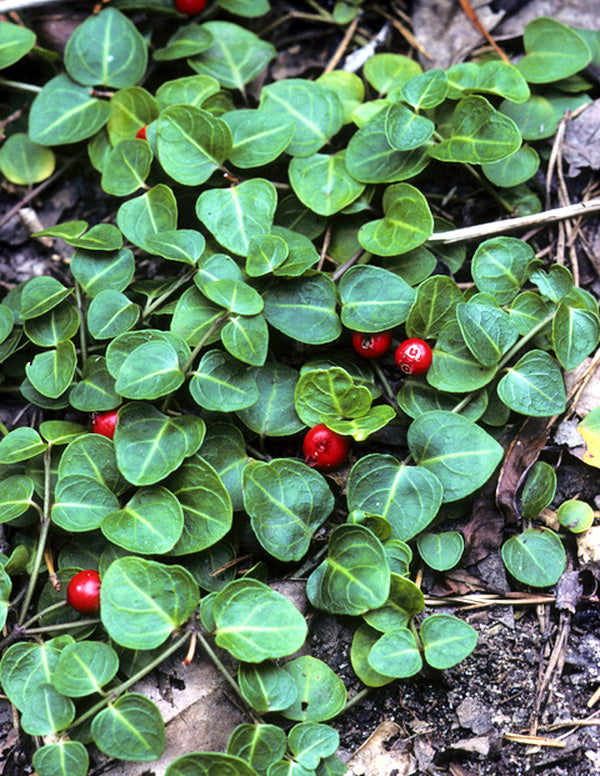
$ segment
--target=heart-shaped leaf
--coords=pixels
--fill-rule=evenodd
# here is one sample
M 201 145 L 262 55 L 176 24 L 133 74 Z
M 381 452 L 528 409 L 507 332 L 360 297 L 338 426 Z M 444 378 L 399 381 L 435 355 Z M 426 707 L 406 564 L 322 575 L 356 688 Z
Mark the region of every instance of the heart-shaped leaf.
M 388 187 L 384 192 L 383 201 L 384 218 L 364 224 L 359 230 L 358 239 L 364 249 L 380 256 L 399 255 L 408 252 L 425 242 L 433 233 L 433 220 L 427 201 L 421 192 L 410 184 L 400 183 Z
M 566 555 L 564 547 L 558 536 L 547 527 L 526 529 L 519 535 L 511 537 L 503 544 L 501 551 L 503 562 L 510 573 L 522 583 L 534 587 L 546 587 L 556 584 L 565 569 Z
M 339 283 L 339 292 L 342 305 L 341 316 L 342 324 L 352 330 L 375 333 L 392 328 L 405 322 L 415 300 L 415 291 L 398 275 L 383 268 L 366 265 L 349 268 Z
M 423 642 L 425 659 L 428 664 L 439 670 L 444 670 L 453 666 L 465 659 L 475 648 L 477 641 L 477 633 L 472 626 L 456 617 L 446 614 L 433 614 L 422 621 L 419 634 Z
M 329 216 L 341 210 L 360 196 L 366 186 L 360 183 L 349 174 L 345 165 L 345 152 L 340 152 L 331 156 L 317 153 L 309 157 L 292 159 L 289 168 L 290 183 L 299 200 L 314 212 L 324 216 Z
M 82 697 L 98 691 L 115 676 L 119 666 L 119 659 L 117 653 L 106 643 L 95 641 L 83 641 L 69 644 L 62 650 L 53 678 L 54 687 L 63 695 L 71 697 Z
M 498 396 L 509 407 L 517 412 L 538 417 L 545 417 L 563 412 L 565 408 L 566 398 L 564 383 L 561 371 L 555 360 L 547 353 L 541 350 L 535 349 L 525 354 L 514 366 L 509 368 L 507 373 L 500 381 L 497 386 Z
M 32 758 L 33 767 L 40 776 L 46 774 L 54 776 L 87 776 L 89 764 L 89 757 L 85 746 L 80 742 L 61 739 L 56 743 L 46 744 L 35 751 Z
M 91 726 L 91 734 L 94 742 L 105 755 L 127 761 L 151 761 L 159 758 L 165 748 L 165 734 L 164 725 L 160 711 L 154 702 L 139 693 L 129 693 L 120 697 L 94 717 Z
M 285 664 L 284 668 L 294 680 L 298 694 L 296 701 L 282 712 L 283 716 L 294 721 L 307 721 L 320 722 L 336 716 L 343 708 L 346 702 L 347 694 L 344 684 L 329 666 L 320 659 L 307 655 L 293 659 Z

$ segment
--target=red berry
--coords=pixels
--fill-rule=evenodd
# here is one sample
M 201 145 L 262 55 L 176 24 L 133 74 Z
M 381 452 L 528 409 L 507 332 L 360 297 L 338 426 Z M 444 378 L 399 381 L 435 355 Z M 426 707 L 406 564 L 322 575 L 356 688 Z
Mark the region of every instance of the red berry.
M 92 421 L 92 428 L 94 433 L 98 433 L 111 439 L 113 439 L 117 420 L 117 409 L 101 413 L 94 414 Z
M 98 572 L 92 569 L 81 571 L 74 575 L 69 584 L 67 590 L 67 602 L 76 610 L 85 614 L 94 614 L 98 612 L 100 608 L 100 596 L 101 582 Z
M 350 449 L 350 442 L 349 438 L 332 431 L 323 424 L 318 424 L 310 429 L 305 436 L 302 447 L 306 462 L 309 466 L 320 470 L 327 471 L 337 467 L 346 459 Z
M 148 125 L 145 125 L 140 128 L 136 134 L 136 139 L 146 140 L 147 142 L 146 127 Z
M 430 367 L 432 362 L 432 351 L 430 347 L 424 340 L 417 338 L 409 338 L 401 343 L 398 347 L 395 353 L 395 361 L 400 370 L 409 375 L 422 375 L 426 373 Z
M 190 16 L 196 15 L 204 11 L 206 4 L 206 0 L 175 0 L 175 8 L 181 13 Z
M 387 331 L 372 334 L 355 331 L 352 335 L 352 344 L 356 352 L 364 358 L 376 358 L 384 354 L 389 348 L 392 338 L 391 332 Z

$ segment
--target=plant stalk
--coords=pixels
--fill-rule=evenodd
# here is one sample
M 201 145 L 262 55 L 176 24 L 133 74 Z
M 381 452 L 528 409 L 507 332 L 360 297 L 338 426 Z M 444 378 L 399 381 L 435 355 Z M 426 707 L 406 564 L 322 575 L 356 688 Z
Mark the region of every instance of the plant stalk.
M 42 88 L 38 86 L 24 82 L 17 81 L 10 79 L 0 78 L 0 84 L 7 87 L 30 92 L 37 93 L 41 92 Z M 3 5 L 4 4 L 0 4 L 0 11 L 4 11 Z

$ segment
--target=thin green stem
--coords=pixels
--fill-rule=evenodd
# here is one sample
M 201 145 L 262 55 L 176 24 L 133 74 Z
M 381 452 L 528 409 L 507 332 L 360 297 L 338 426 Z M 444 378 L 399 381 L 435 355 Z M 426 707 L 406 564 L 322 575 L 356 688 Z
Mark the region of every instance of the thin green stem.
M 344 264 L 335 271 L 332 276 L 333 281 L 336 282 L 344 275 L 347 270 L 354 266 L 364 253 L 364 250 L 361 248 Z
M 68 729 L 74 729 L 101 710 L 112 701 L 157 667 L 168 657 L 185 644 L 192 634 L 192 630 L 188 630 L 157 657 L 117 687 L 111 690 L 104 698 L 73 721 Z
M 50 633 L 55 631 L 70 630 L 91 625 L 97 625 L 102 621 L 98 618 L 89 618 L 83 620 L 71 622 L 54 624 L 46 626 L 41 626 L 37 628 L 32 628 L 23 630 L 24 635 L 30 635 L 46 633 Z
M 44 454 L 44 503 L 43 512 L 40 523 L 40 535 L 26 594 L 23 603 L 18 623 L 20 626 L 24 621 L 34 592 L 44 555 L 44 551 L 50 526 L 51 494 L 51 445 L 48 446 Z
M 82 368 L 87 358 L 87 342 L 86 317 L 84 307 L 81 286 L 77 280 L 75 283 L 75 291 L 77 307 L 77 311 L 80 323 L 79 330 L 79 334 L 81 354 L 81 360 Z
M 4 78 L 0 78 L 0 84 L 7 87 L 29 92 L 38 93 L 42 91 L 42 87 L 27 83 Z
M 365 687 L 350 699 L 347 701 L 340 714 L 343 714 L 351 708 L 357 703 L 361 701 L 369 695 L 373 688 L 369 687 Z
M 183 368 L 183 372 L 187 374 L 197 357 L 211 337 L 222 324 L 229 314 L 227 311 L 226 311 L 216 319 L 206 333 L 195 347 Z
M 399 409 L 396 397 L 380 365 L 373 359 L 371 364 L 382 385 L 384 393 L 388 399 L 389 402 L 396 411 Z
M 295 579 L 301 579 L 310 571 L 317 566 L 321 559 L 328 551 L 328 542 L 316 552 L 295 572 L 288 578 Z
M 527 334 L 521 337 L 515 344 L 503 357 L 498 364 L 497 371 L 503 368 L 522 347 L 552 321 L 556 314 L 556 310 L 554 310 L 550 313 L 530 330 Z
M 158 297 L 151 303 L 147 303 L 142 316 L 144 320 L 146 319 L 177 290 L 194 276 L 195 269 L 186 273 L 176 281 L 169 288 L 167 291 Z
M 38 612 L 28 620 L 22 625 L 23 630 L 29 629 L 32 624 L 39 619 L 44 616 L 56 610 L 63 608 L 67 605 L 66 599 L 53 604 L 42 610 Z

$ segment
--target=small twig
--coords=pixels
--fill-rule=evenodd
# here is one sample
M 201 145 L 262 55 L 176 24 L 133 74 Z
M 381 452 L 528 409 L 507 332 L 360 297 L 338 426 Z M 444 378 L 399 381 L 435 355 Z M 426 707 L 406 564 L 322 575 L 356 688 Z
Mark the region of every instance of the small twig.
M 336 282 L 344 275 L 346 271 L 352 267 L 360 258 L 364 254 L 364 250 L 361 248 L 344 264 L 335 271 L 332 276 L 333 281 Z
M 337 49 L 325 68 L 323 72 L 328 73 L 335 69 L 343 56 L 355 33 L 360 19 L 360 14 L 357 14 L 349 26 L 344 36 Z
M 504 737 L 508 740 L 517 743 L 533 746 L 544 746 L 558 748 L 566 748 L 566 742 L 541 736 L 531 735 L 526 735 L 515 733 L 505 732 Z

